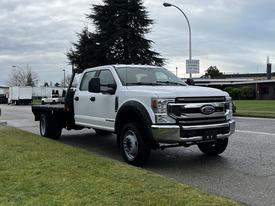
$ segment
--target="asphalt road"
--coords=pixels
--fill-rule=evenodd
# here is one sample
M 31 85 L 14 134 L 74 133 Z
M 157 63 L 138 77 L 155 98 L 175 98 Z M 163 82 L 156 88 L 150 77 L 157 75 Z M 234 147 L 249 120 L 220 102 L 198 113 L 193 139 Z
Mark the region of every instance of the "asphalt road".
M 156 151 L 152 152 L 151 158 L 145 169 L 149 170 L 168 177 L 174 179 L 179 182 L 189 184 L 197 187 L 205 191 L 214 193 L 251 205 L 275 206 L 275 120 L 269 119 L 245 118 L 236 118 L 237 124 L 237 130 L 230 140 L 229 146 L 225 153 L 218 157 L 206 157 L 200 153 L 197 147 L 168 149 L 164 151 Z M 104 136 L 94 134 L 93 130 L 83 130 L 70 132 L 64 131 L 60 141 L 67 144 L 86 149 L 100 155 L 106 156 L 117 160 L 122 161 L 119 150 L 117 149 L 114 135 Z M 10 106 L 2 105 L 2 116 L 0 120 L 6 120 L 9 125 L 34 133 L 39 134 L 38 123 L 33 121 L 33 117 L 30 107 L 26 106 Z

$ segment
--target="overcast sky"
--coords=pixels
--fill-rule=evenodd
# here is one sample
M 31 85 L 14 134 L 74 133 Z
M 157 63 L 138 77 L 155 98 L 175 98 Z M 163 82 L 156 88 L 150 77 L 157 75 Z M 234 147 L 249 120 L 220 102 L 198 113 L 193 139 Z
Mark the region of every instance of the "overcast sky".
M 211 65 L 216 65 L 222 72 L 231 73 L 242 73 L 265 72 L 266 57 L 269 56 L 275 63 L 275 0 L 169 0 L 169 2 L 180 6 L 186 13 L 190 19 L 193 32 L 193 58 L 201 60 L 201 74 Z M 71 43 L 76 41 L 76 33 L 81 31 L 83 27 L 89 25 L 89 29 L 93 32 L 94 26 L 85 18 L 85 14 L 89 13 L 91 5 L 103 2 L 99 0 L 88 1 L 84 0 L 0 0 L 0 84 L 6 84 L 12 65 L 24 68 L 28 65 L 38 74 L 41 82 L 49 81 L 58 82 L 62 79 L 64 68 L 69 74 L 70 70 L 65 54 L 71 47 Z M 166 67 L 175 73 L 175 67 L 179 67 L 181 76 L 185 78 L 185 61 L 188 57 L 188 27 L 182 14 L 174 8 L 164 8 L 161 0 L 145 0 L 144 3 L 151 17 L 156 22 L 152 27 L 152 31 L 147 37 L 155 42 L 153 46 L 167 61 Z

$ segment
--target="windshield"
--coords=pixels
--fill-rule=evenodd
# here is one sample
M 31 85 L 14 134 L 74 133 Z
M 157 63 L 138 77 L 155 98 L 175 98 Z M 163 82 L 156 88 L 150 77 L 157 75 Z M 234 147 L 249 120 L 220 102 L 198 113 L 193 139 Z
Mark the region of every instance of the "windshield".
M 172 86 L 186 86 L 186 84 L 180 79 L 172 73 L 169 71 L 163 68 L 159 67 L 151 68 L 153 67 L 144 68 L 146 67 L 121 67 L 116 69 L 116 70 L 121 81 L 124 86 L 146 85 L 159 86 L 165 86 L 167 85 Z

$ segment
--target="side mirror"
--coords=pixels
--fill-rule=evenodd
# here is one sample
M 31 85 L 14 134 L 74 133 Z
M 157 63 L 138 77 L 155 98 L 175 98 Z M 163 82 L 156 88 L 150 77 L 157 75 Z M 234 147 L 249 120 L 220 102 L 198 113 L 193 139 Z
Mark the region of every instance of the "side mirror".
M 100 93 L 100 85 L 101 87 L 100 83 L 100 79 L 98 78 L 92 78 L 89 83 L 89 89 L 88 87 L 89 92 L 94 93 Z
M 186 83 L 190 86 L 194 86 L 195 84 L 194 80 L 189 78 L 190 79 L 187 79 Z

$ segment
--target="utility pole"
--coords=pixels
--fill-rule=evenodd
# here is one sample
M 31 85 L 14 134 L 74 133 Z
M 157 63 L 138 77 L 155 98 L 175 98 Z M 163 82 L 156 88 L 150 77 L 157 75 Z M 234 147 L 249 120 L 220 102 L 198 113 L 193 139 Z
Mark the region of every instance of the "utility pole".
M 66 75 L 65 71 L 66 73 L 65 69 L 63 69 L 64 75 L 64 85 L 63 85 L 65 89 L 66 85 Z

